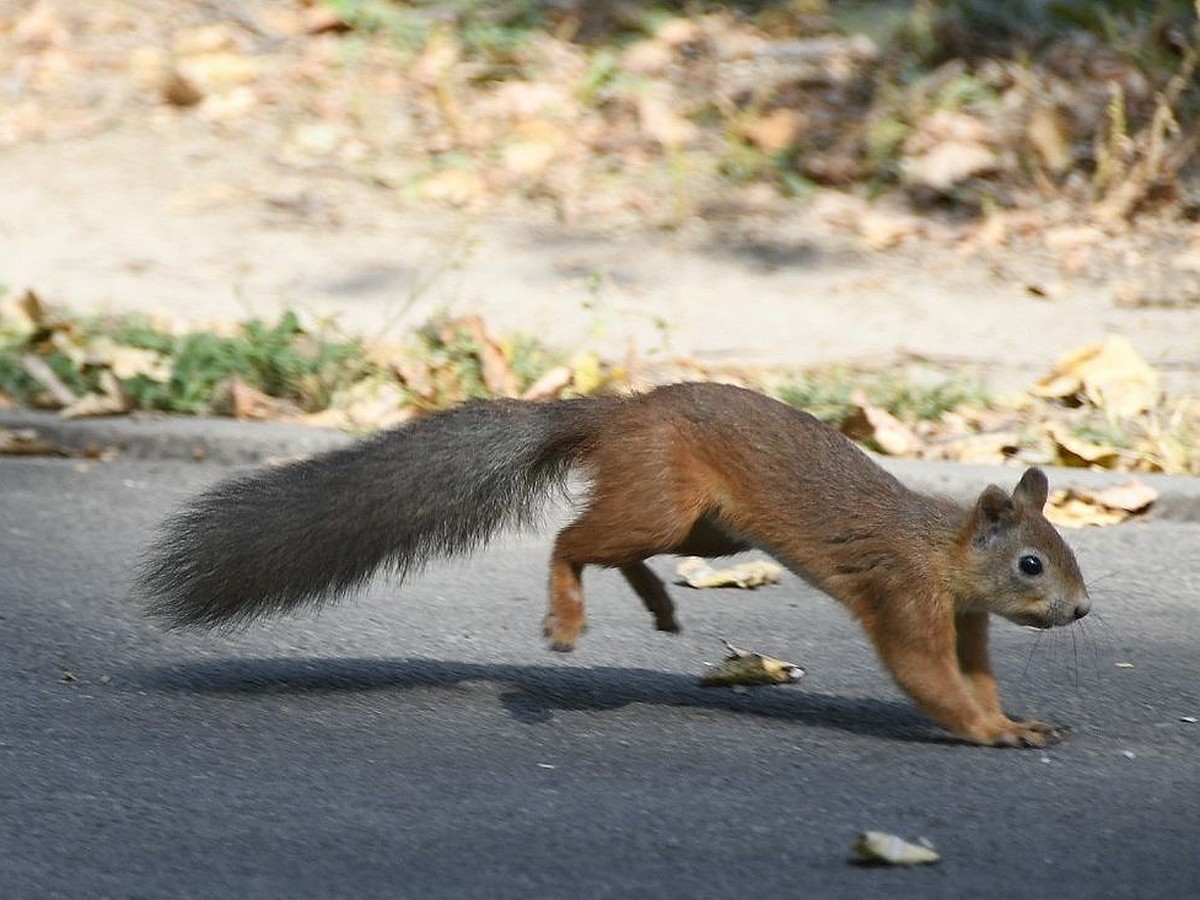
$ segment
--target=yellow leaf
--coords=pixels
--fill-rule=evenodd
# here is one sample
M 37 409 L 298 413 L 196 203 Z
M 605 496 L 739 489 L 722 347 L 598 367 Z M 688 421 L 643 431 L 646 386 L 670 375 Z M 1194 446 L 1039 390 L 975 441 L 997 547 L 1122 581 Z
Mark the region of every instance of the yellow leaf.
M 798 682 L 805 675 L 805 670 L 798 665 L 735 647 L 727 641 L 723 641 L 729 653 L 721 663 L 712 667 L 701 679 L 701 686 L 710 687 L 742 685 L 747 686 L 787 684 Z
M 1034 385 L 1030 391 L 1036 396 L 1055 399 L 1078 397 L 1103 410 L 1113 419 L 1122 419 L 1137 415 L 1153 408 L 1160 399 L 1160 380 L 1157 372 L 1144 361 L 1127 338 L 1119 335 L 1111 335 L 1101 342 L 1082 346 L 1069 351 L 1060 358 L 1054 370 Z
M 570 364 L 572 371 L 572 387 L 578 394 L 589 394 L 594 392 L 604 384 L 605 380 L 600 361 L 597 355 L 591 352 L 580 352 L 573 357 Z
M 778 564 L 768 560 L 756 560 L 716 570 L 707 560 L 697 557 L 688 557 L 678 564 L 676 571 L 688 586 L 695 588 L 732 587 L 753 589 L 760 586 L 778 583 L 782 576 L 783 568 Z
M 1108 445 L 1098 444 L 1072 434 L 1066 426 L 1056 422 L 1048 422 L 1045 430 L 1056 446 L 1060 462 L 1066 466 L 1082 467 L 1112 468 L 1120 462 L 1122 454 L 1118 448 Z
M 1158 497 L 1158 491 L 1138 481 L 1112 486 L 1096 491 L 1079 488 L 1062 489 L 1052 492 L 1045 510 L 1046 518 L 1054 524 L 1065 527 L 1106 526 L 1117 524 L 1137 514 L 1145 512 Z
M 21 336 L 28 335 L 50 323 L 47 312 L 38 295 L 32 290 L 27 290 L 18 297 L 0 301 L 0 332 Z

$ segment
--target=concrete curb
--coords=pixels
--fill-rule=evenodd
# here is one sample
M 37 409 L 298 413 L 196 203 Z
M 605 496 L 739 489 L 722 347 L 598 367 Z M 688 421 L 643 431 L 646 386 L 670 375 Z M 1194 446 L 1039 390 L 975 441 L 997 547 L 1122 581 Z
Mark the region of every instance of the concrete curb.
M 66 419 L 52 413 L 22 410 L 0 411 L 0 426 L 12 429 L 32 429 L 70 455 L 115 449 L 124 457 L 141 460 L 195 460 L 235 466 L 259 465 L 272 457 L 309 455 L 351 443 L 354 436 L 332 429 L 210 418 L 190 418 L 140 414 L 110 418 Z
M 207 418 L 189 418 L 139 414 L 124 417 L 66 420 L 52 413 L 21 410 L 0 411 L 0 426 L 12 429 L 33 429 L 71 455 L 114 448 L 124 457 L 140 460 L 195 460 L 233 466 L 256 466 L 271 458 L 309 455 L 349 444 L 356 438 L 338 430 L 291 425 Z M 879 463 L 912 487 L 970 503 L 989 482 L 1009 489 L 1018 480 L 1020 469 L 1013 467 L 875 457 Z M 1160 492 L 1152 514 L 1155 519 L 1184 522 L 1200 522 L 1200 478 L 1186 476 L 1142 475 L 1135 476 Z M 1128 473 L 1047 467 L 1052 488 L 1070 486 L 1097 489 L 1131 480 Z

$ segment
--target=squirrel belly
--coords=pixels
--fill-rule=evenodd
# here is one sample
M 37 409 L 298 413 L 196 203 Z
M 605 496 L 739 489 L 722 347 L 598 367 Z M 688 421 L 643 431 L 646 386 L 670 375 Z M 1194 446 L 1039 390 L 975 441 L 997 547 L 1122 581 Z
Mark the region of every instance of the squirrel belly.
M 662 631 L 678 631 L 672 600 L 645 560 L 664 553 L 720 557 L 757 545 L 851 609 L 900 686 L 933 718 L 961 737 L 977 743 L 1042 746 L 1058 736 L 1049 724 L 1009 720 L 1002 710 L 987 654 L 988 613 L 1040 627 L 1069 624 L 1087 613 L 1090 603 L 1074 555 L 1041 513 L 1049 490 L 1044 473 L 1030 468 L 1010 494 L 992 485 L 969 508 L 911 491 L 840 433 L 800 410 L 746 389 L 686 382 L 627 397 L 584 398 L 537 403 L 509 400 L 473 402 L 313 458 L 231 479 L 197 496 L 169 519 L 139 569 L 137 587 L 151 614 L 173 627 L 226 627 L 336 598 L 360 587 L 382 568 L 404 575 L 432 559 L 470 552 L 500 530 L 528 523 L 573 469 L 585 474 L 590 485 L 584 509 L 556 537 L 551 558 L 550 597 L 544 628 L 554 650 L 573 649 L 585 624 L 581 573 L 587 564 L 618 568 Z

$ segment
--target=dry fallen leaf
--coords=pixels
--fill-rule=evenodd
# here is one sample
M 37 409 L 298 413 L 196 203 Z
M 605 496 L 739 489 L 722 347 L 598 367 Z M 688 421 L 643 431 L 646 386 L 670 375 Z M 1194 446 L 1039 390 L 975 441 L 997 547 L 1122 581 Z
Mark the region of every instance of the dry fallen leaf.
M 424 199 L 457 207 L 473 207 L 482 202 L 487 191 L 487 184 L 478 174 L 464 169 L 446 169 L 428 177 L 421 185 L 420 190 Z
M 1054 107 L 1039 104 L 1035 106 L 1026 125 L 1026 137 L 1045 167 L 1053 174 L 1063 173 L 1073 162 L 1073 157 L 1068 125 L 1062 113 Z
M 571 384 L 573 377 L 573 370 L 568 366 L 557 366 L 546 372 L 530 385 L 522 395 L 523 400 L 539 400 L 558 396 L 562 390 Z
M 177 71 L 170 71 L 163 80 L 160 91 L 164 101 L 172 106 L 183 108 L 195 106 L 204 100 L 205 94 L 189 79 Z
M 65 418 L 74 418 L 95 417 L 125 414 L 131 409 L 131 401 L 122 388 L 118 380 L 111 370 L 105 369 L 100 374 L 99 379 L 101 392 L 85 394 L 64 408 L 60 414 Z
M 1110 509 L 1064 490 L 1052 492 L 1044 511 L 1046 519 L 1058 527 L 1077 528 L 1089 526 L 1103 527 L 1117 524 L 1125 520 L 1128 516 L 1126 512 Z
M 1144 361 L 1128 339 L 1120 335 L 1110 335 L 1101 342 L 1082 346 L 1069 351 L 1061 357 L 1051 373 L 1034 384 L 1030 391 L 1036 396 L 1051 399 L 1079 398 L 1102 410 L 1113 419 L 1127 418 L 1151 409 L 1157 404 L 1161 393 L 1158 373 Z
M 1054 443 L 1058 454 L 1058 461 L 1063 465 L 1075 467 L 1091 467 L 1107 469 L 1115 467 L 1121 461 L 1122 451 L 1114 446 L 1099 444 L 1074 435 L 1065 424 L 1057 422 L 1046 422 L 1045 427 L 1046 433 Z
M 38 295 L 32 290 L 27 290 L 18 297 L 0 300 L 0 333 L 6 333 L 18 336 L 26 336 L 49 323 L 49 318 L 46 310 Z
M 580 351 L 570 361 L 570 367 L 572 371 L 572 378 L 571 382 L 573 390 L 580 394 L 584 395 L 593 393 L 606 383 L 603 367 L 597 354 L 589 351 Z
M 982 143 L 963 141 L 949 141 L 920 156 L 904 159 L 903 172 L 907 181 L 943 191 L 968 178 L 994 169 L 997 165 L 996 153 Z
M 1000 431 L 968 434 L 940 440 L 927 446 L 921 454 L 922 458 L 937 459 L 947 459 L 965 463 L 999 464 L 1010 458 L 1021 445 L 1021 435 L 1015 431 Z
M 23 429 L 11 430 L 0 427 L 0 455 L 62 455 L 62 451 L 54 444 L 40 437 L 36 431 L 31 429 Z
M 437 395 L 437 387 L 428 362 L 422 359 L 402 356 L 396 356 L 388 366 L 400 382 L 410 393 L 427 402 L 435 402 Z
M 867 247 L 874 250 L 888 249 L 900 245 L 906 240 L 920 234 L 922 229 L 920 221 L 915 217 L 882 209 L 870 209 L 863 212 L 855 224 L 855 229 Z
M 749 589 L 779 582 L 783 572 L 782 566 L 768 560 L 756 560 L 716 570 L 708 561 L 698 557 L 688 557 L 680 562 L 676 571 L 688 586 L 699 589 L 718 587 L 735 587 Z
M 301 420 L 306 424 L 359 431 L 363 429 L 388 429 L 404 423 L 418 415 L 419 410 L 412 405 L 410 392 L 390 378 L 368 378 L 357 382 L 337 394 L 331 407 L 321 411 L 303 416 Z
M 1132 480 L 1124 483 L 1107 487 L 1098 491 L 1088 493 L 1095 501 L 1109 508 L 1123 510 L 1132 514 L 1144 512 L 1157 500 L 1159 493 L 1156 489 L 1137 480 Z
M 794 664 L 735 647 L 722 639 L 728 654 L 722 662 L 712 667 L 701 679 L 702 687 L 776 685 L 795 683 L 805 675 L 804 669 Z
M 876 831 L 868 831 L 860 834 L 854 844 L 854 849 L 859 859 L 865 862 L 883 865 L 902 865 L 906 866 L 935 863 L 939 861 L 941 857 L 928 842 L 910 843 L 893 834 Z
M 476 315 L 468 315 L 449 322 L 443 327 L 441 335 L 443 343 L 448 344 L 453 342 L 457 334 L 465 332 L 475 345 L 483 379 L 486 386 L 493 395 L 505 397 L 513 397 L 517 395 L 517 380 L 509 365 L 502 346 L 498 340 L 487 331 L 481 318 Z
M 874 443 L 883 453 L 894 456 L 913 456 L 922 448 L 922 442 L 911 428 L 887 411 L 870 403 L 861 391 L 857 391 L 852 397 L 853 410 L 842 424 L 841 431 L 854 440 Z
M 669 149 L 681 147 L 695 141 L 699 135 L 699 129 L 690 121 L 679 114 L 668 98 L 646 94 L 639 97 L 637 101 L 637 109 L 640 126 L 645 135 L 663 147 Z
M 780 153 L 796 143 L 807 124 L 807 118 L 801 111 L 785 107 L 781 107 L 766 113 L 742 125 L 742 133 L 746 139 L 764 153 L 773 154 Z
M 549 140 L 517 140 L 503 146 L 499 157 L 505 168 L 514 175 L 526 179 L 532 179 L 541 176 L 550 166 L 558 152 L 558 144 Z
M 85 354 L 83 362 L 87 365 L 108 367 L 119 380 L 126 380 L 142 376 L 159 383 L 166 383 L 170 381 L 173 369 L 173 364 L 168 356 L 157 351 L 120 344 L 108 336 L 100 336 L 90 341 L 84 348 Z
M 674 48 L 661 40 L 653 39 L 646 39 L 633 43 L 623 51 L 620 59 L 622 69 L 632 74 L 650 77 L 658 77 L 667 72 L 676 57 Z
M 57 375 L 45 360 L 33 353 L 22 354 L 20 361 L 25 373 L 39 383 L 51 396 L 59 407 L 69 407 L 80 399 L 75 394 Z
M 991 137 L 988 126 L 979 119 L 966 113 L 947 110 L 938 110 L 922 119 L 904 143 L 904 157 L 901 164 L 904 179 L 909 183 L 923 185 L 939 191 L 946 190 L 965 179 L 996 169 L 999 162 L 997 154 L 990 145 Z
M 253 420 L 276 419 L 300 415 L 300 409 L 292 402 L 271 396 L 260 390 L 249 385 L 240 379 L 234 378 L 229 384 L 229 400 L 232 414 L 235 418 Z
M 1045 511 L 1046 518 L 1054 524 L 1065 527 L 1106 526 L 1120 523 L 1149 509 L 1160 494 L 1157 490 L 1139 481 L 1132 481 L 1095 491 L 1077 488 L 1062 489 L 1052 492 Z

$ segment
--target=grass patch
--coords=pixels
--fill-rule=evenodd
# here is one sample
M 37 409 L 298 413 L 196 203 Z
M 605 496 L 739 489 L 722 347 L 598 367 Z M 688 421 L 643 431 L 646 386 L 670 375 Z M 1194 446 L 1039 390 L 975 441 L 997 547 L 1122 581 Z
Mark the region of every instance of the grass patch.
M 839 427 L 850 418 L 858 404 L 856 398 L 860 396 L 869 404 L 883 409 L 905 422 L 937 422 L 945 414 L 963 407 L 981 408 L 991 405 L 992 401 L 982 384 L 972 380 L 952 379 L 932 380 L 888 373 L 862 373 L 839 368 L 795 374 L 784 379 L 776 390 L 777 395 L 785 402 L 809 412 L 822 421 Z
M 286 312 L 274 323 L 252 318 L 221 334 L 204 331 L 176 333 L 148 317 L 136 314 L 101 318 L 59 317 L 39 311 L 21 326 L 0 330 L 0 391 L 21 405 L 41 407 L 62 405 L 30 360 L 42 362 L 66 389 L 76 395 L 114 393 L 114 382 L 130 409 L 189 414 L 225 413 L 229 385 L 234 379 L 269 396 L 284 399 L 306 413 L 327 408 L 337 390 L 365 376 L 371 367 L 360 343 L 346 338 L 314 333 L 303 327 L 296 313 Z
M 180 332 L 144 315 L 84 318 L 48 313 L 31 293 L 16 301 L 0 302 L 0 404 L 57 409 L 72 417 L 147 411 L 310 422 L 364 433 L 470 400 L 509 397 L 539 400 L 630 390 L 629 372 L 586 351 L 568 358 L 529 336 L 496 337 L 477 316 L 434 320 L 396 343 L 364 342 L 318 325 L 308 326 L 292 311 L 273 321 L 253 319 L 216 331 Z M 1005 403 L 996 400 L 975 380 L 918 366 L 900 370 L 867 372 L 846 368 L 733 376 L 733 381 L 777 396 L 884 454 L 999 463 L 1019 454 L 1024 461 L 1199 474 L 1200 401 L 1193 397 L 1159 398 L 1156 406 L 1117 423 L 1104 407 L 1081 401 L 1072 408 L 1030 393 Z M 663 381 L 696 376 L 694 369 L 659 373 Z M 700 379 L 723 376 L 712 370 Z

